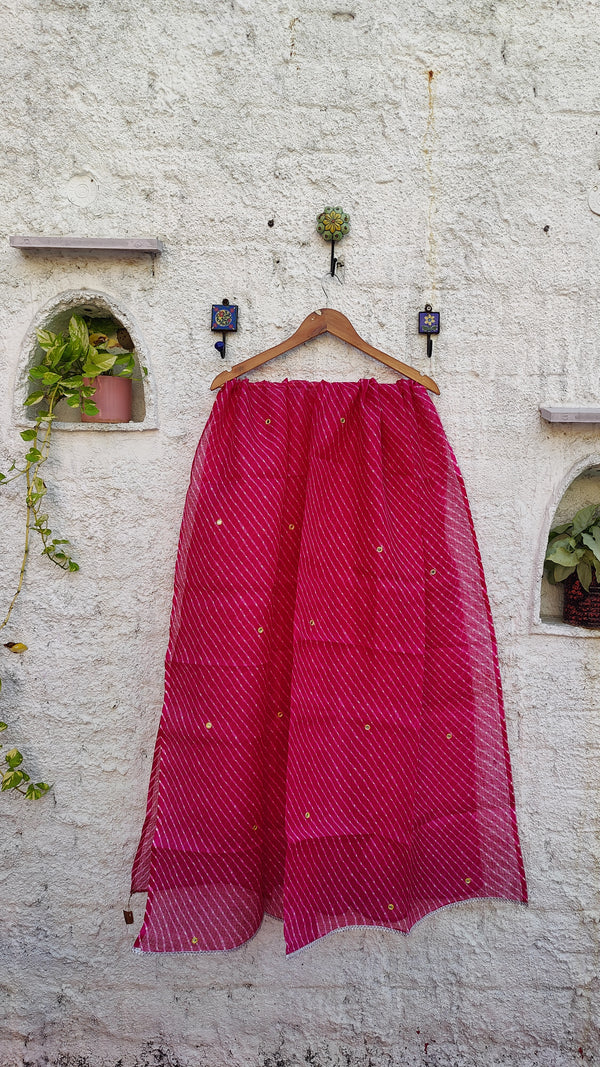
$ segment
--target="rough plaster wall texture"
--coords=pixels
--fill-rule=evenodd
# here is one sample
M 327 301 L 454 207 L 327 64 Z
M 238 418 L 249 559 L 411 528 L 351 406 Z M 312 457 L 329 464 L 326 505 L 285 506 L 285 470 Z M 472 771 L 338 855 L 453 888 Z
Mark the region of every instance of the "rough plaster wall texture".
M 163 257 L 24 255 L 0 244 L 0 468 L 21 446 L 11 410 L 23 339 L 34 316 L 61 292 L 84 287 L 106 293 L 131 311 L 150 352 L 159 404 L 159 430 L 142 433 L 57 433 L 47 477 L 54 528 L 71 537 L 82 571 L 65 577 L 34 554 L 10 634 L 31 648 L 24 657 L 2 656 L 2 717 L 38 772 L 56 783 L 48 799 L 31 806 L 4 794 L 1 799 L 2 1021 L 0 1064 L 73 1067 L 371 1065 L 560 1067 L 598 1060 L 599 782 L 597 641 L 531 632 L 530 602 L 539 574 L 539 546 L 568 471 L 599 452 L 597 428 L 546 426 L 536 413 L 540 402 L 598 402 L 598 219 L 586 204 L 600 161 L 597 5 L 580 0 L 306 1 L 295 4 L 238 0 L 0 0 L 4 45 L 0 166 L 4 232 L 160 237 L 167 247 Z M 378 931 L 346 931 L 286 961 L 279 924 L 269 919 L 251 944 L 231 955 L 135 958 L 121 914 L 143 809 L 158 716 L 178 528 L 192 455 L 212 402 L 207 385 L 220 367 L 206 323 L 210 304 L 225 295 L 239 303 L 242 326 L 228 350 L 235 361 L 282 339 L 316 306 L 340 307 L 370 342 L 435 375 L 442 389 L 438 407 L 465 474 L 484 559 L 499 638 L 520 822 L 531 893 L 529 909 L 486 901 L 439 912 L 404 939 Z M 324 338 L 264 368 L 265 377 L 393 378 L 391 372 Z M 2 490 L 0 581 L 5 600 L 14 585 L 24 514 L 16 488 Z M 335 280 L 326 276 L 328 252 L 314 230 L 314 216 L 332 201 L 352 214 L 352 232 L 339 249 L 345 264 Z M 416 311 L 428 299 L 441 310 L 443 328 L 429 368 L 415 326 Z

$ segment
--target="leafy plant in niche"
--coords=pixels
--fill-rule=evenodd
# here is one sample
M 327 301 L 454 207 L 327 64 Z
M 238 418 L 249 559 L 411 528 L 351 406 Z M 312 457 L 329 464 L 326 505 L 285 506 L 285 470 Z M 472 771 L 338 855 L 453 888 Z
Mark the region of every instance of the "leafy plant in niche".
M 95 379 L 102 374 L 111 373 L 131 377 L 134 370 L 133 346 L 126 330 L 112 320 L 85 319 L 75 313 L 70 319 L 67 332 L 37 331 L 38 343 L 42 354 L 30 369 L 28 378 L 35 384 L 24 405 L 36 409 L 33 425 L 20 433 L 28 448 L 21 465 L 14 461 L 6 474 L 0 473 L 0 484 L 7 484 L 18 479 L 24 480 L 26 517 L 23 549 L 17 586 L 0 627 L 0 631 L 6 627 L 23 586 L 32 531 L 39 536 L 42 546 L 42 554 L 62 569 L 73 572 L 79 569 L 70 552 L 70 541 L 66 538 L 54 537 L 44 505 L 47 487 L 42 475 L 42 468 L 48 458 L 57 405 L 62 400 L 90 416 L 99 412 L 93 401 Z M 35 800 L 49 789 L 46 783 L 33 784 L 23 768 L 23 756 L 14 748 L 3 754 L 4 770 L 0 767 L 1 781 L 0 790 L 14 789 Z M 5 646 L 12 652 L 22 653 L 27 649 L 23 643 L 8 642 Z M 6 724 L 0 723 L 0 730 L 5 730 Z
M 590 505 L 578 511 L 570 521 L 557 526 L 550 530 L 544 564 L 544 572 L 550 583 L 554 585 L 565 580 L 575 573 L 587 593 L 593 580 L 600 583 L 600 505 Z

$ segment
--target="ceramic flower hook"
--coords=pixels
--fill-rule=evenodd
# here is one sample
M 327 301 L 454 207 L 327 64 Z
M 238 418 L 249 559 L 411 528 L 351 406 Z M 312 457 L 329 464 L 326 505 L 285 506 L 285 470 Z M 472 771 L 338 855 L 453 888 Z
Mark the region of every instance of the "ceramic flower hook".
M 350 216 L 340 207 L 326 207 L 322 213 L 317 217 L 317 230 L 326 242 L 331 242 L 331 254 L 330 271 L 332 278 L 335 274 L 337 260 L 334 254 L 335 243 L 339 242 L 349 231 L 350 227 Z
M 214 347 L 219 351 L 222 358 L 225 358 L 227 333 L 237 331 L 238 319 L 238 306 L 231 304 L 228 299 L 224 298 L 221 304 L 212 305 L 211 322 L 211 331 L 218 331 L 222 333 L 222 341 L 216 342 Z
M 418 327 L 419 333 L 427 335 L 427 356 L 431 358 L 433 349 L 433 344 L 432 337 L 440 333 L 440 313 L 432 310 L 432 306 L 426 303 L 424 311 L 420 311 L 418 315 Z

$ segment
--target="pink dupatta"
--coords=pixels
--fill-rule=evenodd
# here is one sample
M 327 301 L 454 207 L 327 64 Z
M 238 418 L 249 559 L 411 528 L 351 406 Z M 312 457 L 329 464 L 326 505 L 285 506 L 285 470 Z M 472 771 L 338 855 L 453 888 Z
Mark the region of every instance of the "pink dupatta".
M 526 884 L 519 844 L 494 633 L 477 544 L 462 478 L 435 409 L 423 387 L 405 379 L 392 384 L 233 380 L 219 393 L 195 457 L 181 530 L 166 668 L 165 698 L 154 758 L 145 823 L 133 870 L 132 892 L 148 891 L 146 914 L 135 947 L 145 952 L 231 950 L 256 934 L 265 913 L 283 919 L 286 951 L 292 952 L 342 926 L 377 926 L 405 932 L 435 908 L 483 896 L 526 901 Z

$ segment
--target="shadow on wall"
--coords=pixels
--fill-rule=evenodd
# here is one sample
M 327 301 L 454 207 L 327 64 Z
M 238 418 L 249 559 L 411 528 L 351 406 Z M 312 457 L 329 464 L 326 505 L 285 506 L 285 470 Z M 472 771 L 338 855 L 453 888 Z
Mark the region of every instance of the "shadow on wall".
M 187 1067 L 186 1063 L 178 1058 L 176 1054 L 164 1043 L 147 1042 L 139 1052 L 133 1053 L 134 1059 L 122 1058 L 106 1061 L 106 1067 L 135 1067 Z M 56 1057 L 43 1059 L 44 1067 L 95 1067 L 97 1060 L 93 1061 L 86 1056 L 73 1053 L 59 1053 Z M 34 1067 L 34 1062 L 24 1058 L 24 1067 Z M 35 1067 L 42 1062 L 36 1059 Z

